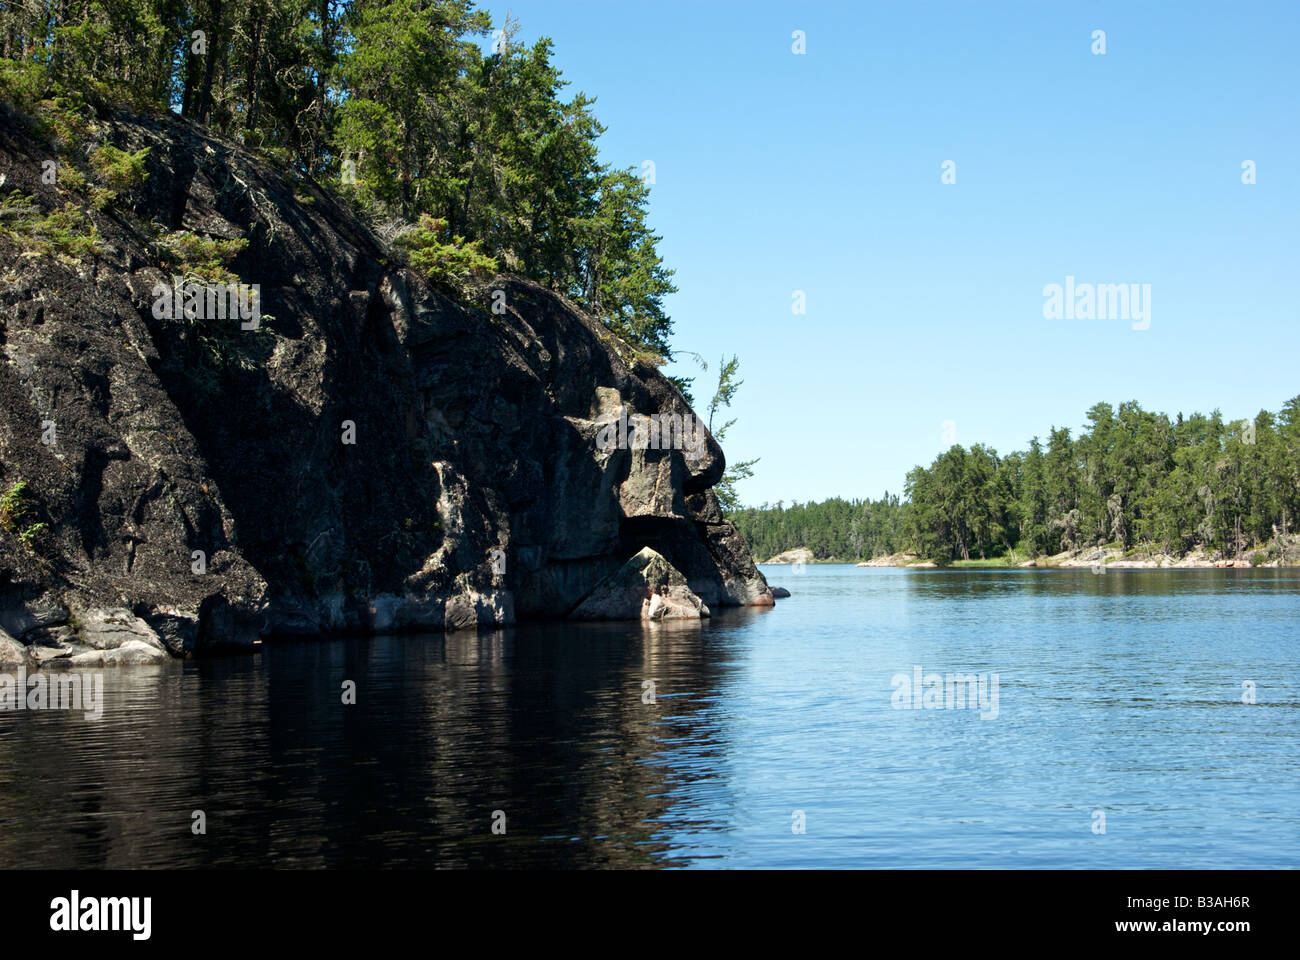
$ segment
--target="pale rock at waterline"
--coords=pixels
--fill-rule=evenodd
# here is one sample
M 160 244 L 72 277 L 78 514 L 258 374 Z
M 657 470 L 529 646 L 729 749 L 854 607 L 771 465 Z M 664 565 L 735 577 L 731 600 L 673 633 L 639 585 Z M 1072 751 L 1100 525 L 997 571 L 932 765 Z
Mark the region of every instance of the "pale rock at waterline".
M 101 608 L 82 612 L 78 618 L 78 630 L 80 642 L 96 650 L 114 650 L 129 642 L 138 642 L 166 653 L 166 648 L 156 632 L 143 620 L 124 608 Z
M 709 608 L 688 588 L 686 577 L 650 547 L 642 549 L 611 576 L 602 581 L 570 615 L 571 620 L 628 620 L 697 619 L 710 616 Z
M 767 565 L 786 564 L 793 564 L 798 563 L 807 564 L 813 561 L 812 551 L 806 548 L 797 548 L 784 551 L 763 562 Z
M 451 598 L 446 602 L 444 627 L 449 632 L 462 629 L 510 625 L 514 623 L 514 610 L 513 599 L 507 590 L 485 594 L 469 591 Z
M 93 650 L 72 656 L 68 661 L 70 666 L 79 667 L 141 665 L 164 663 L 170 660 L 170 656 L 161 644 L 153 645 L 137 639 L 129 639 L 116 648 L 105 650 Z

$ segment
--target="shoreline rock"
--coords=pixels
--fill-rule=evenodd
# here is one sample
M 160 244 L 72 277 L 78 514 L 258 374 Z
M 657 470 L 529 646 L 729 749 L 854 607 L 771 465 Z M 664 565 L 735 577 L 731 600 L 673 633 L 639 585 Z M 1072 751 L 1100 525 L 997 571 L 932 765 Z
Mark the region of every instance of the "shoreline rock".
M 814 558 L 811 550 L 807 548 L 796 548 L 782 552 L 761 563 L 765 565 L 786 565 L 802 563 L 806 565 L 813 562 Z
M 874 558 L 867 561 L 857 562 L 854 566 L 865 567 L 909 566 L 920 562 L 920 558 L 916 555 L 905 553 L 896 553 L 891 555 Z
M 250 650 L 269 637 L 492 628 L 565 616 L 643 549 L 650 548 L 685 579 L 653 606 L 656 618 L 729 606 L 772 607 L 772 591 L 712 490 L 727 469 L 723 451 L 707 430 L 687 448 L 656 442 L 599 443 L 611 422 L 698 419 L 675 384 L 565 296 L 508 273 L 485 281 L 508 309 L 489 312 L 484 291 L 455 300 L 405 264 L 404 256 L 325 192 L 311 189 L 312 203 L 273 165 L 183 119 L 105 108 L 93 139 L 147 154 L 147 178 L 128 203 L 101 212 L 70 183 L 44 184 L 38 162 L 50 148 L 19 121 L 0 125 L 0 175 L 46 212 L 70 199 L 85 209 L 102 246 L 94 262 L 23 255 L 12 235 L 0 233 L 0 254 L 10 265 L 0 340 L 0 444 L 4 494 L 21 479 L 43 532 L 31 543 L 0 527 L 0 629 L 60 665 L 98 649 L 122 664 L 146 656 L 133 642 L 179 657 Z M 181 321 L 155 315 L 154 302 L 173 272 L 146 234 L 187 231 L 200 241 L 247 239 L 248 247 L 228 264 L 242 283 L 259 284 L 264 313 L 258 331 L 222 330 L 213 341 L 232 353 L 218 365 Z M 41 443 L 42 420 L 57 422 L 57 444 Z
M 1276 540 L 1261 547 L 1246 551 L 1242 556 L 1230 557 L 1209 554 L 1199 547 L 1180 558 L 1157 552 L 1147 555 L 1126 555 L 1116 547 L 1089 547 L 1024 561 L 1009 561 L 975 569 L 1026 568 L 1051 569 L 1089 569 L 1103 564 L 1108 569 L 1300 569 L 1300 542 L 1286 544 L 1285 556 L 1292 561 L 1283 566 L 1280 557 L 1259 561 L 1260 555 L 1269 556 L 1281 549 Z M 893 567 L 934 568 L 937 564 L 917 562 L 917 558 L 908 554 L 896 554 L 856 563 L 858 567 Z M 1291 537 L 1292 540 L 1300 541 L 1300 537 Z
M 568 616 L 573 620 L 632 620 L 653 621 L 669 619 L 694 619 L 709 618 L 710 611 L 697 595 L 690 590 L 685 576 L 673 567 L 658 553 L 648 547 L 641 550 L 615 573 L 598 585 Z

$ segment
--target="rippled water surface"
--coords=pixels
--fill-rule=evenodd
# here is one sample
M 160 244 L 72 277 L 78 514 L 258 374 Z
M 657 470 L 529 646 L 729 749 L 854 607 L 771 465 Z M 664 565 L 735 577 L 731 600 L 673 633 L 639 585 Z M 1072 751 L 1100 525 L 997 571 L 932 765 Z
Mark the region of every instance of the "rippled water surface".
M 913 571 L 820 566 L 794 577 L 788 567 L 765 570 L 794 593 L 770 612 L 729 611 L 701 625 L 533 625 L 503 632 L 275 644 L 252 656 L 103 672 L 106 708 L 97 722 L 69 712 L 0 712 L 0 867 L 410 866 L 1017 867 L 1300 867 L 1300 571 Z M 997 717 L 968 709 L 894 709 L 891 680 L 919 666 L 927 673 L 998 674 Z M 341 704 L 343 681 L 356 681 L 358 704 Z M 207 835 L 190 832 L 195 809 L 207 815 Z M 1255 682 L 1257 704 L 1241 703 L 1247 680 Z M 504 811 L 506 834 L 492 833 L 494 811 Z

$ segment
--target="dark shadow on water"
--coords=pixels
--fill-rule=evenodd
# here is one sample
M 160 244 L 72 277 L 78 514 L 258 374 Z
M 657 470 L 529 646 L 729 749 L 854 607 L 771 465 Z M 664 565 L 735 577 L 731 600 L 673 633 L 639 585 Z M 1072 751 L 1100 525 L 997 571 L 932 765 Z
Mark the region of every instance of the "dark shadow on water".
M 98 722 L 65 712 L 0 714 L 0 867 L 360 867 L 650 866 L 673 863 L 657 834 L 672 815 L 664 780 L 672 775 L 671 745 L 700 702 L 712 700 L 729 661 L 724 641 L 711 643 L 708 625 L 556 624 L 488 632 L 289 642 L 266 645 L 260 655 L 224 658 L 156 669 L 104 671 L 106 714 Z M 192 833 L 194 811 L 206 816 L 206 835 Z M 355 704 L 344 704 L 344 682 L 355 683 Z M 496 810 L 504 814 L 505 834 L 492 831 Z M 653 702 L 646 703 L 646 680 L 656 684 Z

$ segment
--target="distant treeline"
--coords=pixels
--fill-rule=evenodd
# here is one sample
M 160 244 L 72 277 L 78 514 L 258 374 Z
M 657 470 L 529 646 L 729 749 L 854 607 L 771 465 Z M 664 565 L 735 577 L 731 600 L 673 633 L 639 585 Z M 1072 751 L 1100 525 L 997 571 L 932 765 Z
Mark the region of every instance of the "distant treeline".
M 726 514 L 748 543 L 756 559 L 761 561 L 787 550 L 802 547 L 808 548 L 817 559 L 861 559 L 901 552 L 909 542 L 905 528 L 907 507 L 897 495 L 886 494 L 878 501 L 834 498 L 820 503 L 766 505 L 735 510 Z
M 1300 395 L 1287 401 L 1277 415 L 1264 410 L 1253 420 L 1226 422 L 1219 413 L 1175 418 L 1142 410 L 1137 402 L 1095 404 L 1087 413 L 1088 427 L 1075 439 L 1068 428 L 1052 428 L 1044 445 L 1036 436 L 1025 450 L 1001 456 L 985 445 L 954 446 L 926 468 L 918 466 L 907 474 L 904 499 L 888 495 L 879 501 L 833 499 L 824 502 L 739 509 L 729 515 L 760 560 L 795 547 L 808 547 L 818 559 L 858 560 L 904 551 L 937 561 L 998 557 L 1012 553 L 1032 557 L 1103 544 L 1182 555 L 1198 547 L 1233 555 L 1293 531 L 1300 504 Z

